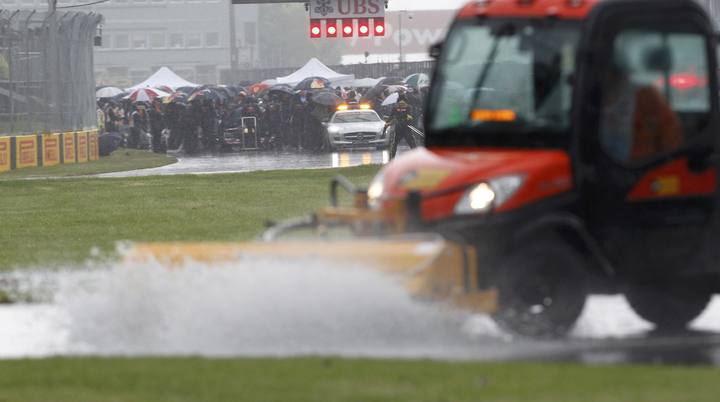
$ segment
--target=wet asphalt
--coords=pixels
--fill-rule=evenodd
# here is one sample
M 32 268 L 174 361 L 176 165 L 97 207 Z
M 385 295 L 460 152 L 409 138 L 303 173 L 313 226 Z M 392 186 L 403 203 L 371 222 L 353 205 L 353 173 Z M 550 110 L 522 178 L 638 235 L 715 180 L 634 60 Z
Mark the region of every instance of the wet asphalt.
M 521 343 L 524 347 L 513 346 L 519 353 L 509 359 L 544 361 L 576 362 L 593 365 L 601 364 L 655 364 L 708 365 L 720 367 L 720 330 L 713 328 L 709 330 L 690 330 L 679 333 L 663 334 L 648 330 L 628 336 L 627 334 L 589 341 L 580 339 L 573 339 L 560 343 L 552 343 L 553 347 L 540 347 L 535 343 L 526 344 Z M 102 177 L 134 177 L 158 175 L 207 174 L 277 170 L 335 168 L 375 164 L 380 165 L 388 162 L 388 152 L 375 150 L 352 150 L 336 152 L 307 152 L 291 151 L 257 152 L 257 151 L 189 156 L 177 153 L 178 162 L 164 167 L 98 175 Z M 407 152 L 407 148 L 400 148 L 400 153 Z M 451 356 L 434 356 L 443 359 Z

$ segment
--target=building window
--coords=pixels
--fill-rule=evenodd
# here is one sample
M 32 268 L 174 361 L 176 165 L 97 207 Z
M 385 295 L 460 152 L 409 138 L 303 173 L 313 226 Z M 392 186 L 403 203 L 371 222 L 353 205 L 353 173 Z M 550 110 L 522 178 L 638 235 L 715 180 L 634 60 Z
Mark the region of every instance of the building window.
M 173 71 L 182 78 L 188 81 L 192 82 L 196 82 L 195 71 L 192 69 L 177 68 Z
M 150 75 L 150 73 L 146 70 L 131 70 L 130 73 L 130 80 L 131 82 L 136 84 L 142 82 L 147 79 Z
M 121 79 L 125 80 L 128 76 L 129 70 L 127 67 L 108 67 L 107 71 L 107 75 L 113 79 Z
M 221 46 L 220 45 L 219 33 L 215 32 L 207 32 L 209 33 L 205 33 L 205 47 L 212 48 Z
M 148 47 L 147 39 L 147 35 L 144 33 L 133 33 L 132 36 L 132 48 L 135 49 L 147 49 Z
M 203 66 L 196 66 L 196 78 L 199 84 L 215 84 L 217 81 L 217 67 L 214 65 L 205 65 Z
M 188 48 L 198 48 L 202 47 L 202 37 L 200 33 L 187 33 L 186 39 L 186 43 Z
M 165 33 L 159 32 L 154 32 L 149 34 L 149 38 L 150 46 L 153 49 L 161 49 L 166 47 L 166 40 Z
M 117 34 L 114 38 L 114 48 L 117 49 L 129 49 L 130 47 L 130 42 L 129 35 L 127 34 Z
M 112 48 L 112 36 L 108 34 L 103 34 L 102 37 L 102 47 L 99 48 L 101 49 L 108 50 Z
M 253 22 L 245 22 L 244 27 L 245 45 L 252 46 L 256 45 L 256 36 L 257 24 Z
M 185 45 L 184 41 L 184 37 L 182 33 L 171 33 L 169 36 L 169 47 L 175 49 L 179 48 L 183 48 Z

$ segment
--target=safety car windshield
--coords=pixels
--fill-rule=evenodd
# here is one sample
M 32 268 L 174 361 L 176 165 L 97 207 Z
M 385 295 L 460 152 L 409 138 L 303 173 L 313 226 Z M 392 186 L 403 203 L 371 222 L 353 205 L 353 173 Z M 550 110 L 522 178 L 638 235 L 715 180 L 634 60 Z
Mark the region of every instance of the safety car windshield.
M 580 27 L 573 22 L 543 19 L 466 22 L 458 23 L 448 36 L 437 69 L 436 83 L 431 93 L 428 141 L 429 145 L 546 146 L 561 143 L 569 136 L 572 96 L 572 78 L 575 68 L 575 56 Z
M 372 122 L 376 122 L 381 121 L 379 117 L 376 113 L 369 111 L 364 111 L 362 112 L 352 112 L 340 113 L 336 114 L 333 120 L 333 123 L 357 123 Z

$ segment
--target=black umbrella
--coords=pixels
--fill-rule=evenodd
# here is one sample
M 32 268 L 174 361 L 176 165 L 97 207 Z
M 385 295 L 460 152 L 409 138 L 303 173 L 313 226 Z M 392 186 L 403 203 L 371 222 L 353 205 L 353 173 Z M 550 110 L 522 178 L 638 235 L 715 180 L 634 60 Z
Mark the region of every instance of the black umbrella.
M 325 78 L 321 77 L 308 77 L 295 86 L 293 90 L 307 90 L 326 89 L 332 87 L 330 81 Z
M 330 106 L 334 107 L 342 103 L 342 99 L 333 92 L 329 91 L 323 91 L 321 92 L 313 93 L 310 99 L 314 103 L 326 106 Z
M 286 94 L 293 94 L 293 87 L 287 84 L 276 84 L 268 89 L 267 92 L 269 93 L 278 92 Z

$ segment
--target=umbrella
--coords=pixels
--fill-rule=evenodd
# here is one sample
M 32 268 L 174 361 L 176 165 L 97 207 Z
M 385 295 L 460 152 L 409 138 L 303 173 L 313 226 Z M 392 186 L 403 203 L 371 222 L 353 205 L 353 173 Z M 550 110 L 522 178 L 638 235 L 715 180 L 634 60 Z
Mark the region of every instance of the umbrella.
M 180 101 L 184 101 L 187 97 L 187 95 L 182 92 L 176 92 L 164 99 L 164 103 L 168 104 L 169 103 Z
M 386 106 L 391 105 L 397 103 L 399 98 L 399 93 L 397 92 L 393 92 L 395 93 L 391 93 L 382 103 L 381 106 Z
M 326 106 L 336 106 L 343 102 L 342 99 L 333 92 L 329 91 L 321 91 L 323 92 L 314 93 L 311 98 L 311 101 L 318 104 Z
M 220 96 L 210 88 L 196 91 L 186 99 L 190 102 L 197 100 L 205 99 L 212 100 L 220 100 Z
M 156 87 L 155 88 L 160 90 L 161 91 L 171 94 L 175 92 L 171 87 L 165 85 L 161 85 Z
M 181 87 L 177 88 L 176 92 L 181 92 L 187 94 L 185 95 L 189 95 L 193 93 L 196 89 L 195 87 L 185 86 L 187 87 Z
M 320 89 L 331 88 L 331 84 L 329 80 L 321 77 L 308 77 L 295 86 L 293 90 L 305 90 Z
M 423 73 L 416 73 L 409 76 L 405 78 L 404 83 L 408 86 L 417 88 L 426 87 L 430 85 L 430 79 L 428 75 Z
M 268 91 L 269 93 L 278 92 L 284 94 L 293 94 L 293 89 L 290 85 L 284 84 L 278 84 L 269 88 Z
M 99 98 L 111 98 L 125 92 L 122 89 L 114 87 L 104 87 L 106 88 L 99 89 L 96 93 L 96 97 Z
M 261 92 L 270 87 L 269 85 L 261 83 L 257 83 L 248 87 L 248 91 L 250 91 L 250 93 L 255 94 L 255 95 Z
M 129 99 L 133 102 L 152 102 L 157 97 L 164 98 L 170 96 L 170 94 L 155 89 L 149 88 L 142 88 L 134 91 L 123 99 Z

